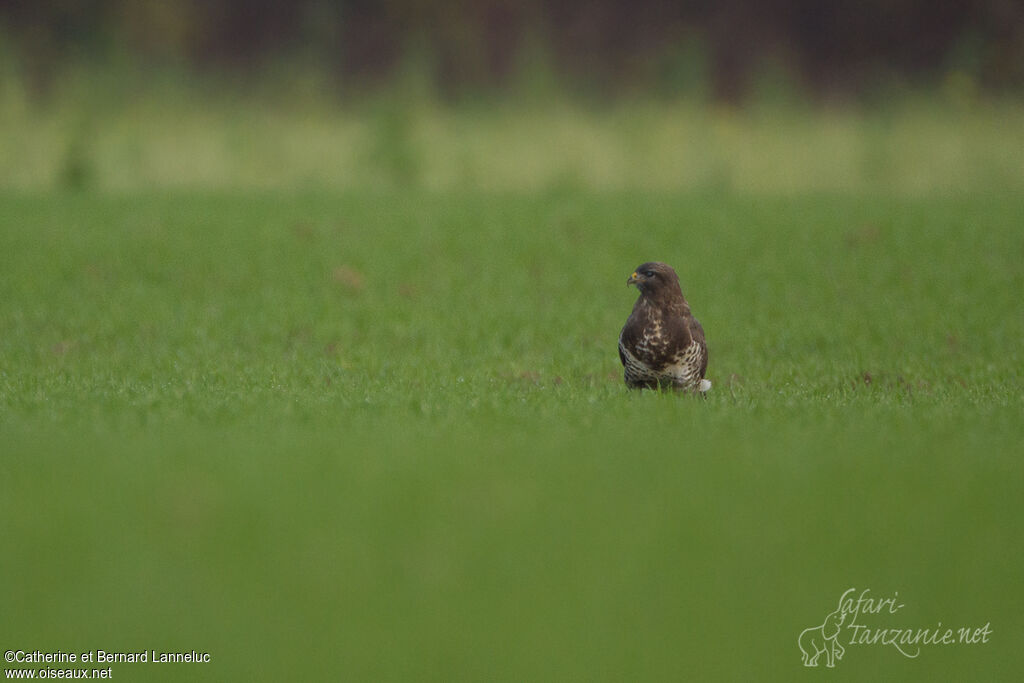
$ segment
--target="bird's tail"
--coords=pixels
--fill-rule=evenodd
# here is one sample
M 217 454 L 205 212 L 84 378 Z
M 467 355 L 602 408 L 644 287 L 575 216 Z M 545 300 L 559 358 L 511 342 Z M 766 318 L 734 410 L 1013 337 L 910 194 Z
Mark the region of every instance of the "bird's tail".
M 712 385 L 711 381 L 706 379 L 701 379 L 698 387 L 698 391 L 702 393 L 706 393 L 711 389 Z

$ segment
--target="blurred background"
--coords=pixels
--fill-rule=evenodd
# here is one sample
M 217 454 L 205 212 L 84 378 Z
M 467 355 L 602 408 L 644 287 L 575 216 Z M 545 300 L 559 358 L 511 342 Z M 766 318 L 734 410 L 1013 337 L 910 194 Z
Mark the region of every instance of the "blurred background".
M 891 627 L 993 626 L 991 644 L 930 649 L 913 661 L 887 649 L 851 648 L 833 680 L 1017 680 L 1024 665 L 1020 563 L 1012 551 L 1024 534 L 1021 470 L 1024 314 L 1024 4 L 1018 0 L 663 2 L 644 1 L 0 0 L 0 523 L 1 649 L 209 650 L 216 662 L 202 669 L 113 667 L 117 680 L 249 680 L 796 680 L 802 670 L 798 634 L 821 621 L 849 586 L 907 602 Z M 615 339 L 636 297 L 623 280 L 649 257 L 673 263 L 708 334 L 714 390 L 706 402 L 624 390 Z
M 299 187 L 362 188 L 382 185 L 439 189 L 533 190 L 548 187 L 785 191 L 872 189 L 905 191 L 1015 189 L 1023 185 L 1024 4 L 1010 0 L 895 0 L 824 4 L 807 0 L 680 2 L 608 0 L 513 1 L 213 0 L 2 0 L 0 18 L 0 187 L 21 189 L 187 187 Z

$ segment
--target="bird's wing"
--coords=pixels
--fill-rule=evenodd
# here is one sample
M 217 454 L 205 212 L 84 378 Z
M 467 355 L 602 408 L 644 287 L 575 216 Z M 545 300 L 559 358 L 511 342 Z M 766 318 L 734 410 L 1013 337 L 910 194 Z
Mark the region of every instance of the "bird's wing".
M 636 347 L 639 342 L 644 322 L 638 315 L 635 310 L 627 320 L 620 333 L 619 340 L 619 357 L 623 365 L 626 365 L 626 359 L 623 349 L 625 349 L 635 356 L 637 352 Z
M 689 324 L 688 327 L 690 333 L 693 339 L 697 340 L 703 343 L 705 340 L 703 328 L 696 318 L 689 316 L 687 319 Z
M 667 351 L 670 358 L 686 349 L 694 341 L 695 335 L 690 323 L 692 317 L 687 316 L 672 318 L 668 328 L 668 334 L 670 342 Z M 700 338 L 702 341 L 703 337 L 701 330 Z
M 699 375 L 702 379 L 705 375 L 708 362 L 708 355 L 703 328 L 697 320 L 691 316 L 689 319 L 690 323 L 690 332 L 693 339 L 701 344 L 703 351 L 699 372 Z

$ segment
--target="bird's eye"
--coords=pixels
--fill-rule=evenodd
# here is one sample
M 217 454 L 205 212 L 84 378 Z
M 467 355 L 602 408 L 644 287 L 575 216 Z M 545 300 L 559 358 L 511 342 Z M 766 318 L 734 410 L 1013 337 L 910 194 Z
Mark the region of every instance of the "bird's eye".
M 647 270 L 642 273 L 644 276 L 649 278 L 654 277 L 655 273 L 651 270 Z

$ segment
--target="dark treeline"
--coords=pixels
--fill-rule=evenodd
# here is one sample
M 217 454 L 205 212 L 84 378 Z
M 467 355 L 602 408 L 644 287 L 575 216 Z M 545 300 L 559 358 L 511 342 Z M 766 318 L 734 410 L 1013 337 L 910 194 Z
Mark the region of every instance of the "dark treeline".
M 961 72 L 982 88 L 998 90 L 1024 86 L 1024 4 L 1018 0 L 866 0 L 857 3 L 814 0 L 701 0 L 675 3 L 645 0 L 225 0 L 0 0 L 0 28 L 31 81 L 42 88 L 70 60 L 117 55 L 143 60 L 171 60 L 197 70 L 210 68 L 255 71 L 282 57 L 306 59 L 352 83 L 376 84 L 393 76 L 410 53 L 426 60 L 438 88 L 449 94 L 507 85 L 521 70 L 523 61 L 539 55 L 563 82 L 598 89 L 670 89 L 686 79 L 702 79 L 716 98 L 740 99 L 767 64 L 782 68 L 811 93 L 857 93 L 880 83 L 934 83 L 952 71 Z

